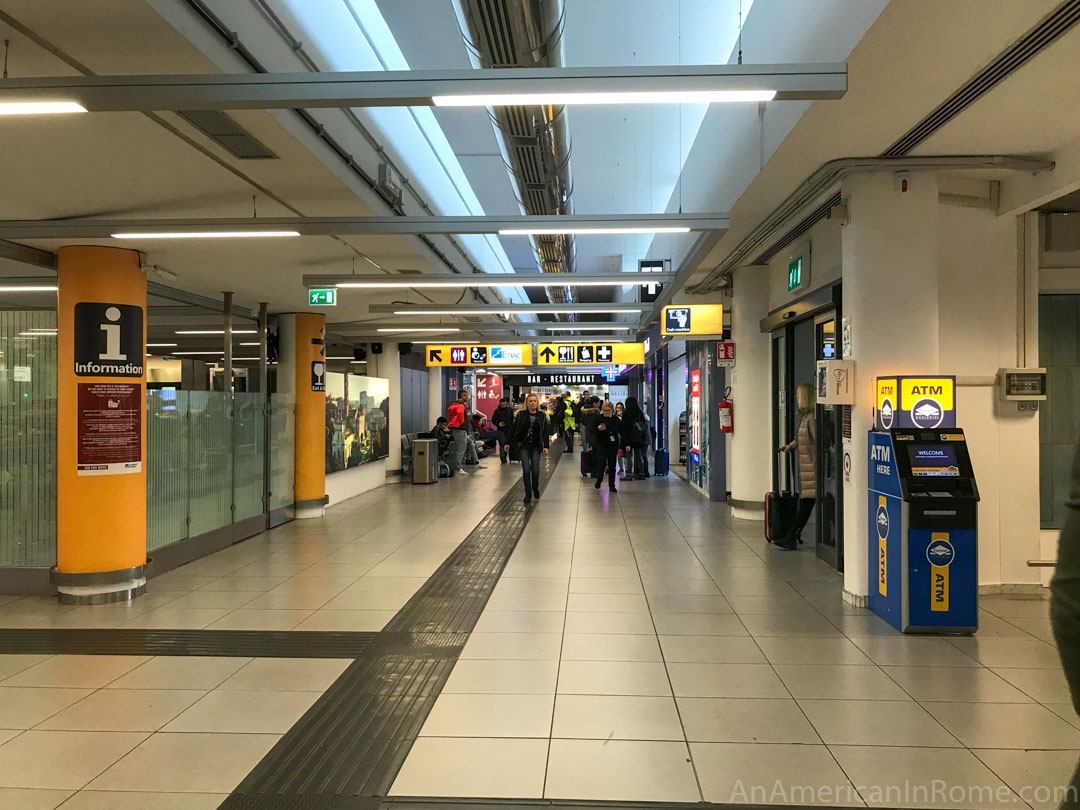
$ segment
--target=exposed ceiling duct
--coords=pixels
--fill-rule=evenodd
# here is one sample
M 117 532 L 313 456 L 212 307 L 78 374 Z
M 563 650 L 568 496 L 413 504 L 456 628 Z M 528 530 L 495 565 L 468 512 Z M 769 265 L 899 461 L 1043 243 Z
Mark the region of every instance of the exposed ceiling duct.
M 494 108 L 492 118 L 505 155 L 518 199 L 527 215 L 564 215 L 572 213 L 569 127 L 564 106 L 510 106 Z M 564 19 L 564 0 L 458 0 L 466 29 L 461 32 L 472 55 L 483 68 L 560 67 Z M 536 235 L 531 237 L 541 272 L 565 273 L 574 271 L 574 244 L 572 235 Z M 547 287 L 547 299 L 554 303 L 567 303 L 573 296 L 565 287 Z

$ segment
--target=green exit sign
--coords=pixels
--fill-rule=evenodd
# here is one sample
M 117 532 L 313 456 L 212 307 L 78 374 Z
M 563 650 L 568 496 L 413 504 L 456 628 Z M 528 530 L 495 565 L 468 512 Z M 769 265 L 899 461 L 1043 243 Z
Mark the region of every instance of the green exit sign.
M 309 289 L 309 306 L 336 306 L 336 289 L 332 288 L 328 289 Z
M 789 264 L 789 271 L 787 289 L 790 292 L 795 290 L 802 286 L 803 282 L 803 260 L 801 256 L 792 260 Z

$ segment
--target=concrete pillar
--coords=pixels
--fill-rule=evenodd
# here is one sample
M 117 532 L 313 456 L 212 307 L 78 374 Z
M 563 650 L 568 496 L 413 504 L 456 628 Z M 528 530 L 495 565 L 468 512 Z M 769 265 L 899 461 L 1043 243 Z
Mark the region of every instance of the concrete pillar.
M 325 392 L 326 355 L 325 348 L 325 316 L 311 313 L 282 314 L 279 318 L 279 338 L 280 348 L 278 386 L 279 392 L 290 395 L 295 407 L 295 453 L 294 514 L 297 519 L 321 517 L 325 511 L 325 460 L 326 445 L 325 422 L 326 415 Z
M 746 267 L 737 269 L 733 278 L 733 297 L 731 303 L 731 335 L 736 347 L 736 364 L 729 374 L 734 406 L 735 431 L 727 436 L 730 464 L 729 486 L 731 493 L 733 516 L 739 519 L 764 520 L 763 494 L 772 488 L 772 434 L 771 427 L 772 399 L 770 334 L 761 332 L 760 319 L 767 315 L 769 307 L 769 275 L 766 267 Z
M 1038 419 L 1004 407 L 992 380 L 998 369 L 1017 363 L 1018 306 L 1017 222 L 989 210 L 938 203 L 938 179 L 930 174 L 912 174 L 906 194 L 896 190 L 892 173 L 853 175 L 844 181 L 843 193 L 849 202 L 849 221 L 842 230 L 843 315 L 852 319 L 852 358 L 856 363 L 858 400 L 852 411 L 852 438 L 848 447 L 853 463 L 850 484 L 845 485 L 845 589 L 852 601 L 859 602 L 868 593 L 867 530 L 867 431 L 873 427 L 874 378 L 893 373 L 938 373 L 958 376 L 957 424 L 965 429 L 982 500 L 979 508 L 980 584 L 1037 582 L 1038 577 L 1023 561 L 1038 556 Z M 1028 323 L 1020 340 L 1029 342 L 1036 324 Z M 1038 364 L 1028 353 L 1028 364 Z
M 387 462 L 387 470 L 391 472 L 400 471 L 402 467 L 401 448 L 402 422 L 401 371 L 399 349 L 399 344 L 395 342 L 382 342 L 383 352 L 378 354 L 369 353 L 368 360 L 369 374 L 389 380 L 389 396 L 390 400 L 389 421 L 389 454 Z
M 435 425 L 437 419 L 444 415 L 443 408 L 443 388 L 445 384 L 442 367 L 428 367 L 429 378 L 428 393 L 428 415 L 427 424 L 429 428 Z
M 62 247 L 58 252 L 57 485 L 57 564 L 51 576 L 63 604 L 92 604 L 125 600 L 141 595 L 146 587 L 146 380 L 145 359 L 146 327 L 146 280 L 137 251 L 106 247 Z

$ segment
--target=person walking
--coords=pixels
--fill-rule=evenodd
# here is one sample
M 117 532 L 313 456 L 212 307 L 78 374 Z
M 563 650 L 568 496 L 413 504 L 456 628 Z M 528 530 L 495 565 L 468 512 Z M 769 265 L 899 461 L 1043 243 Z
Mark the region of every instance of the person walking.
M 540 500 L 539 475 L 540 454 L 548 455 L 550 429 L 546 413 L 539 410 L 539 397 L 535 394 L 529 394 L 525 401 L 525 409 L 517 413 L 510 432 L 510 441 L 521 464 L 524 489 L 524 504 L 529 505 L 533 499 Z
M 617 462 L 617 453 L 622 444 L 622 425 L 611 402 L 605 401 L 600 412 L 590 426 L 598 474 L 595 488 L 600 490 L 606 470 L 609 481 L 609 491 L 616 492 Z
M 508 463 L 508 453 L 509 445 L 507 434 L 514 418 L 513 412 L 510 407 L 510 401 L 508 397 L 502 397 L 499 402 L 499 406 L 493 411 L 491 422 L 496 432 L 496 440 L 498 444 L 500 459 L 503 464 Z
M 457 401 L 451 404 L 448 409 L 448 427 L 454 440 L 453 453 L 451 457 L 451 467 L 455 474 L 462 471 L 468 442 L 467 423 L 467 404 L 471 394 L 466 390 L 461 390 L 458 395 Z
M 1059 537 L 1056 568 L 1050 583 L 1050 611 L 1051 625 L 1074 709 L 1080 713 L 1080 444 L 1072 461 L 1070 490 L 1066 503 L 1067 512 Z M 1061 808 L 1080 808 L 1080 763 L 1070 781 L 1068 794 L 1061 804 Z
M 624 447 L 620 446 L 618 450 L 617 457 L 620 477 L 625 479 L 626 473 L 626 455 Z M 615 404 L 615 415 L 619 418 L 621 423 L 624 416 L 624 403 L 620 402 Z
M 774 541 L 774 545 L 785 550 L 795 550 L 802 541 L 801 533 L 812 514 L 816 502 L 817 490 L 817 444 L 816 409 L 814 405 L 814 390 L 812 384 L 804 383 L 797 387 L 796 396 L 799 418 L 795 439 L 780 449 L 786 453 L 797 452 L 799 507 L 795 522 L 787 535 Z
M 649 477 L 647 457 L 647 449 L 649 442 L 649 433 L 647 420 L 635 397 L 628 397 L 625 403 L 623 419 L 623 442 L 624 452 L 630 457 L 629 468 L 629 475 L 624 477 L 624 480 L 638 480 Z
M 576 421 L 571 394 L 567 391 L 563 399 L 564 406 L 563 417 L 563 427 L 565 436 L 566 452 L 572 454 L 574 446 L 574 433 L 576 429 Z

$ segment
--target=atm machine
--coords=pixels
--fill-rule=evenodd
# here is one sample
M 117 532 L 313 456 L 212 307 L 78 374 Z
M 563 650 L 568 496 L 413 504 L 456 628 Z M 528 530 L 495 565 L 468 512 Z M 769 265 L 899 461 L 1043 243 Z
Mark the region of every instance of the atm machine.
M 869 608 L 902 632 L 915 633 L 971 634 L 978 628 L 977 590 L 978 586 L 977 534 L 978 491 L 963 430 L 955 427 L 953 378 L 890 378 L 894 398 L 882 402 L 880 379 L 877 428 L 868 434 Z M 889 405 L 885 421 L 893 423 L 886 429 L 882 425 L 881 405 Z

